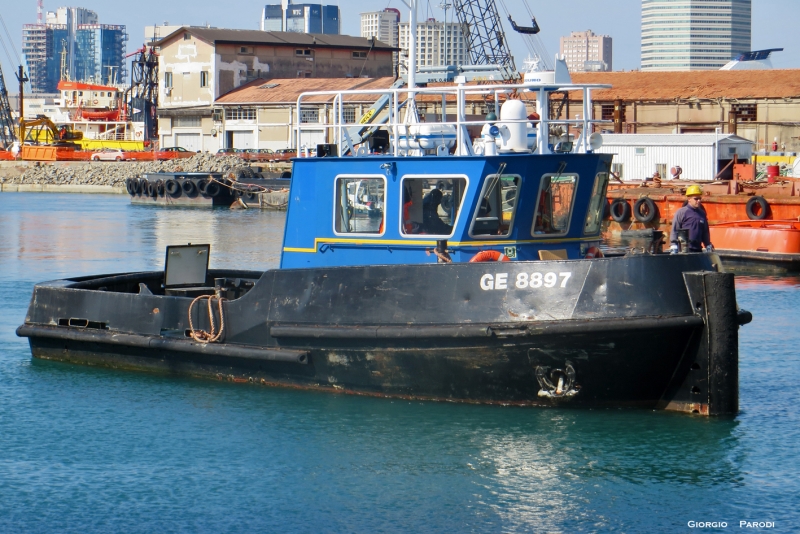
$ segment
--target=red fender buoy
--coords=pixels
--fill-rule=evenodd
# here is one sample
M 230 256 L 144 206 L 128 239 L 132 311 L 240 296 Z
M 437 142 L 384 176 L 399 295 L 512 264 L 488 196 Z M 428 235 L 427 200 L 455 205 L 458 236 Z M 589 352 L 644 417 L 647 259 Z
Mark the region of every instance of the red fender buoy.
M 474 257 L 469 260 L 469 262 L 477 262 L 500 261 L 510 261 L 508 257 L 504 254 L 498 251 L 494 250 L 484 250 L 477 253 Z
M 587 259 L 592 259 L 605 257 L 603 253 L 598 247 L 592 246 L 587 251 L 585 255 L 586 260 Z

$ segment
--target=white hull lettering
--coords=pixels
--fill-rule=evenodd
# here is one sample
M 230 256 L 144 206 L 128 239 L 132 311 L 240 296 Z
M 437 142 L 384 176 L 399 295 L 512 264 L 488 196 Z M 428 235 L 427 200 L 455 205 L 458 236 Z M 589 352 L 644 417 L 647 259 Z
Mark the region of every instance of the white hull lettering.
M 569 272 L 562 272 L 558 273 L 552 272 L 543 273 L 539 272 L 535 272 L 530 274 L 524 272 L 517 274 L 514 286 L 518 289 L 535 289 L 543 287 L 548 288 L 558 287 L 563 288 L 567 288 L 567 283 L 573 273 Z M 499 290 L 508 288 L 508 273 L 498 273 L 494 275 L 486 273 L 480 278 L 480 286 L 482 290 Z

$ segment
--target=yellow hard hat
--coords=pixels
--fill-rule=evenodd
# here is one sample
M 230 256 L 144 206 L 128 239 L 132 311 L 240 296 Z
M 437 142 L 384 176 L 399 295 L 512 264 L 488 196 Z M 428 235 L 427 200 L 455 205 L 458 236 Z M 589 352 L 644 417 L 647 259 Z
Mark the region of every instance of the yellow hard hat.
M 702 195 L 702 191 L 699 185 L 691 185 L 687 187 L 685 195 L 688 197 L 691 196 L 698 196 Z

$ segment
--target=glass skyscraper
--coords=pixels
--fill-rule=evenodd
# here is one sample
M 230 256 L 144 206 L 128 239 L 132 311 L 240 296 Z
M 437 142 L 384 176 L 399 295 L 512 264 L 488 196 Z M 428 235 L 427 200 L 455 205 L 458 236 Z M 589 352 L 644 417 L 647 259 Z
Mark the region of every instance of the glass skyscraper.
M 96 13 L 85 8 L 63 8 L 47 13 L 46 23 L 23 25 L 23 47 L 32 93 L 53 93 L 57 91 L 57 84 L 64 77 L 74 81 L 91 82 L 101 84 L 124 84 L 127 76 L 125 62 L 127 35 L 125 26 L 100 24 Z
M 678 71 L 719 69 L 736 56 L 751 49 L 751 0 L 642 0 L 642 26 L 641 71 Z
M 292 4 L 290 0 L 282 0 L 281 4 L 267 4 L 262 11 L 261 30 L 266 31 L 283 31 L 305 33 L 328 34 L 340 34 L 340 14 L 338 6 L 333 5 L 309 4 Z

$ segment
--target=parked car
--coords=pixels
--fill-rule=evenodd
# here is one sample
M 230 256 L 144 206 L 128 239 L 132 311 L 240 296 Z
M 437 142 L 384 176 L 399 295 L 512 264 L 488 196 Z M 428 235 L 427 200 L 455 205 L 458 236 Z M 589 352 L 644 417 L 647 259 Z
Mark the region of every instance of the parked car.
M 273 158 L 274 161 L 286 161 L 292 158 L 297 156 L 297 152 L 296 149 L 286 148 L 288 149 L 279 149 L 274 151 Z
M 92 154 L 91 159 L 93 161 L 121 161 L 129 159 L 124 151 L 120 149 L 110 148 L 105 148 Z
M 157 155 L 157 159 L 162 160 L 174 159 L 189 158 L 195 155 L 197 152 L 189 151 L 182 147 L 168 147 L 160 150 Z
M 273 161 L 275 158 L 275 154 L 273 150 L 269 149 L 246 149 L 244 154 L 242 154 L 244 158 L 250 161 Z

